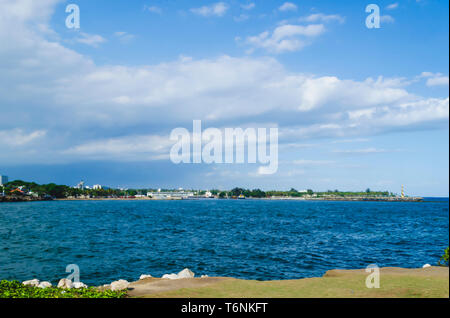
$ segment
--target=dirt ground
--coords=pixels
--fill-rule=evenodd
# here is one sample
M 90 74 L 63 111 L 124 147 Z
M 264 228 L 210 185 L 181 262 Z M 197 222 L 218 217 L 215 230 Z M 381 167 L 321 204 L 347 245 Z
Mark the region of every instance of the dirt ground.
M 131 297 L 215 297 L 219 298 L 234 297 L 294 297 L 417 297 L 448 297 L 449 273 L 449 267 L 436 267 L 409 269 L 388 267 L 379 269 L 382 280 L 382 288 L 378 290 L 370 290 L 365 287 L 365 279 L 368 274 L 365 269 L 349 270 L 342 270 L 338 269 L 327 271 L 323 277 L 281 281 L 252 281 L 221 277 L 212 277 L 172 280 L 156 278 L 149 278 L 131 283 L 127 294 Z
M 148 295 L 177 290 L 187 288 L 199 288 L 208 286 L 216 284 L 220 282 L 234 280 L 233 278 L 217 277 L 209 277 L 205 278 L 180 279 L 174 280 L 155 278 L 147 278 L 130 284 L 128 295 L 132 297 L 141 297 L 145 295 Z

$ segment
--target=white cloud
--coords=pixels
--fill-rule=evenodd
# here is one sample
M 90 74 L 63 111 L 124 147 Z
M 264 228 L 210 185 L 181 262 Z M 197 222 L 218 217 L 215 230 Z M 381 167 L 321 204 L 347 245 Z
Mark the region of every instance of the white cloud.
M 306 173 L 305 170 L 297 169 L 292 169 L 288 171 L 285 174 L 285 176 L 289 177 L 293 177 L 301 175 L 304 175 Z
M 429 77 L 434 76 L 434 73 L 430 72 L 422 72 L 420 76 L 421 77 Z
M 384 149 L 379 149 L 375 148 L 371 147 L 373 148 L 358 149 L 344 150 L 335 150 L 332 152 L 343 154 L 369 154 L 380 153 L 384 153 L 388 152 L 388 151 Z
M 296 165 L 311 166 L 318 165 L 320 166 L 325 165 L 329 165 L 334 163 L 334 161 L 326 160 L 316 160 L 298 159 L 300 160 L 295 160 L 292 162 Z
M 76 38 L 75 39 L 76 42 L 82 43 L 90 46 L 97 47 L 99 46 L 99 44 L 106 42 L 106 39 L 99 35 L 93 35 L 82 32 L 80 32 L 80 36 Z
M 296 11 L 298 7 L 297 6 L 296 4 L 289 2 L 284 2 L 278 9 L 278 10 L 283 12 L 290 11 Z
M 195 14 L 207 17 L 212 16 L 216 16 L 220 17 L 224 16 L 229 8 L 229 7 L 226 3 L 222 2 L 218 2 L 209 6 L 204 6 L 197 8 L 193 8 L 189 10 Z
M 315 37 L 325 32 L 325 27 L 321 24 L 312 24 L 305 26 L 299 25 L 286 24 L 276 27 L 272 34 L 268 31 L 263 32 L 256 36 L 247 37 L 245 43 L 254 48 L 261 48 L 273 53 L 278 53 L 291 52 L 300 50 L 308 44 L 304 39 Z
M 383 15 L 381 16 L 380 17 L 380 22 L 383 23 L 394 23 L 395 21 L 395 20 L 392 16 L 388 15 Z
M 240 14 L 239 16 L 235 17 L 234 16 L 234 20 L 237 22 L 240 22 L 245 21 L 249 19 L 249 16 L 245 14 Z
M 242 4 L 241 7 L 242 9 L 247 10 L 251 10 L 255 8 L 256 7 L 255 3 L 252 2 L 247 4 Z
M 174 127 L 189 127 L 189 119 L 201 119 L 209 126 L 220 127 L 232 121 L 236 126 L 263 127 L 274 120 L 280 127 L 280 143 L 297 145 L 306 140 L 324 137 L 347 138 L 367 136 L 405 129 L 424 129 L 448 126 L 449 98 L 423 97 L 408 91 L 410 80 L 401 78 L 383 78 L 360 80 L 345 79 L 334 76 L 316 76 L 286 69 L 274 58 L 240 58 L 225 56 L 209 59 L 184 58 L 152 65 L 125 66 L 121 65 L 96 65 L 90 58 L 65 47 L 61 42 L 47 39 L 49 29 L 29 27 L 29 21 L 47 26 L 55 1 L 20 1 L 16 2 L 0 1 L 0 42 L 9 44 L 0 46 L 0 110 L 3 122 L 1 137 L 4 146 L 0 155 L 3 160 L 30 162 L 82 158 L 120 160 L 122 155 L 127 160 L 147 160 L 164 157 L 168 152 L 165 137 Z M 300 26 L 287 24 L 279 27 L 261 39 L 261 45 L 280 50 L 284 40 L 313 38 L 323 32 L 323 25 Z M 441 74 L 423 73 L 425 79 L 445 77 Z M 16 145 L 26 145 L 27 154 Z M 125 35 L 120 31 L 116 36 Z
M 446 76 L 440 73 L 424 72 L 423 71 L 419 77 L 420 78 L 427 78 L 426 85 L 429 86 L 449 86 L 449 76 Z
M 46 136 L 46 130 L 38 130 L 27 133 L 22 129 L 15 128 L 17 129 L 5 130 L 0 130 L 0 144 L 16 147 L 17 146 L 21 146 L 26 145 Z
M 386 9 L 389 10 L 393 10 L 397 8 L 398 8 L 399 4 L 396 2 L 397 3 L 388 4 L 390 5 L 386 6 Z
M 170 148 L 172 144 L 168 136 L 146 135 L 133 135 L 106 139 L 96 140 L 75 146 L 63 151 L 62 154 L 92 160 L 116 160 L 123 161 L 146 160 L 155 160 L 168 159 Z
M 124 43 L 128 43 L 135 38 L 135 35 L 127 33 L 128 32 L 120 31 L 119 31 L 114 33 L 114 36 L 119 39 L 120 42 Z
M 150 7 L 145 7 L 145 9 L 152 13 L 161 14 L 162 14 L 162 9 L 160 7 L 156 6 L 148 6 Z
M 335 143 L 346 143 L 363 142 L 367 142 L 370 140 L 366 138 L 354 138 L 352 139 L 346 139 L 336 140 L 332 142 Z
M 427 80 L 426 85 L 429 86 L 449 86 L 449 77 L 447 76 L 440 76 L 432 78 L 431 78 Z
M 305 17 L 300 18 L 299 21 L 304 22 L 308 22 L 312 23 L 317 22 L 321 22 L 326 23 L 335 21 L 339 23 L 343 23 L 345 22 L 345 18 L 337 14 L 328 15 L 320 13 L 315 13 L 317 14 L 312 14 Z

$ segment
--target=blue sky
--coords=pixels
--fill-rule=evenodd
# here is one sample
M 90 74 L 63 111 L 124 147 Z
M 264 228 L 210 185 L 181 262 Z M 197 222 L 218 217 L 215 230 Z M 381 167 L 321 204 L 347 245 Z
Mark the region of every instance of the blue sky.
M 0 129 L 0 173 L 15 179 L 75 184 L 82 179 L 89 184 L 128 187 L 230 188 L 236 186 L 270 189 L 363 190 L 367 188 L 399 192 L 402 184 L 410 195 L 448 196 L 449 134 L 448 73 L 449 65 L 448 2 L 423 0 L 387 1 L 199 1 L 177 0 L 155 1 L 116 1 L 0 0 L 0 117 L 3 123 Z M 168 159 L 171 143 L 168 137 L 172 129 L 182 126 L 192 131 L 192 120 L 201 119 L 205 127 L 278 127 L 280 133 L 279 168 L 275 175 L 261 175 L 256 164 L 233 165 L 175 165 Z M 381 29 L 367 29 L 365 6 L 375 2 L 381 9 Z M 72 2 L 80 7 L 80 30 L 67 29 L 65 8 Z

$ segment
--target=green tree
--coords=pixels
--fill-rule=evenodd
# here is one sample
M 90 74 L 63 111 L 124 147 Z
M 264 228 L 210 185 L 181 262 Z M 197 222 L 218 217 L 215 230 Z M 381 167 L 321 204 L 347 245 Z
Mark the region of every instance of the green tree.
M 243 194 L 244 190 L 244 189 L 236 187 L 237 188 L 232 189 L 231 191 L 231 195 L 234 196 L 238 196 L 242 194 Z
M 438 262 L 438 265 L 443 266 L 447 266 L 448 268 L 449 264 L 449 247 L 447 247 L 447 248 L 444 253 L 444 254 L 440 259 Z

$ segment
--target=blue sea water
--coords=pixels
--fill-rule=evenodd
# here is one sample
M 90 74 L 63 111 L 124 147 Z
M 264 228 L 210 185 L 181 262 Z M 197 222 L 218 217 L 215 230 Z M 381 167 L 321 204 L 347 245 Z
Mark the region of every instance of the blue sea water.
M 422 203 L 279 201 L 253 200 L 134 201 L 55 201 L 0 204 L 0 279 L 21 280 L 36 278 L 56 282 L 69 274 L 65 272 L 67 264 L 77 264 L 80 269 L 80 280 L 90 285 L 101 285 L 118 279 L 137 280 L 141 274 L 150 274 L 156 277 L 188 267 L 198 275 L 221 276 L 262 280 L 287 279 L 321 276 L 328 270 L 338 268 L 346 269 L 363 268 L 372 263 L 382 266 L 421 267 L 424 263 L 436 264 L 449 242 L 449 199 L 429 199 Z

